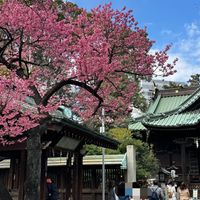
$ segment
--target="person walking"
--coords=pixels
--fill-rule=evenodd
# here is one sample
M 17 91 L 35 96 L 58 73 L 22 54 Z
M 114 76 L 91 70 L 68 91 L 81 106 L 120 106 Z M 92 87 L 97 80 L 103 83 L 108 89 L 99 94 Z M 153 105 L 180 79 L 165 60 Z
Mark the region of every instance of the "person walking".
M 108 189 L 108 200 L 119 200 L 119 198 L 116 193 L 116 184 L 114 180 L 112 180 L 109 182 Z
M 176 200 L 176 195 L 177 197 L 176 193 L 176 189 L 175 185 L 173 181 L 169 181 L 167 185 L 167 195 L 169 200 Z
M 163 190 L 164 198 L 166 200 L 168 200 L 167 187 L 167 183 L 163 182 L 160 184 L 161 189 Z
M 47 188 L 46 196 L 46 200 L 58 200 L 59 198 L 59 197 L 56 185 L 54 184 L 51 178 L 47 178 L 46 180 Z
M 158 183 L 155 179 L 153 182 L 153 185 L 149 187 L 148 195 L 149 199 L 150 200 L 164 200 L 164 194 L 162 189 L 160 189 L 162 188 L 158 186 Z
M 181 187 L 178 187 L 177 191 L 178 195 L 176 196 L 178 196 L 178 200 L 189 200 L 190 196 L 189 190 L 187 186 L 183 181 L 180 186 Z

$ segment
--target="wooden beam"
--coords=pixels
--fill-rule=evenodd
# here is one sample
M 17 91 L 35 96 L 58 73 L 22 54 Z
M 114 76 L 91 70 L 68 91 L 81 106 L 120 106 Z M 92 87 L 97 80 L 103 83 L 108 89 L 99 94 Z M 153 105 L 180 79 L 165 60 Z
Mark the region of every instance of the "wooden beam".
M 12 145 L 4 145 L 0 144 L 0 151 L 2 152 L 9 151 L 24 150 L 26 147 L 26 142 L 22 142 L 24 143 L 16 143 Z

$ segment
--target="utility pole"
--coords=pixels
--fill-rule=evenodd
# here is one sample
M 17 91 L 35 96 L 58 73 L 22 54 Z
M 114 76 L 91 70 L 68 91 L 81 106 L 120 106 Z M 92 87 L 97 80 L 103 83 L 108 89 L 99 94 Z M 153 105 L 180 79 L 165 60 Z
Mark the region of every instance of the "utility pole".
M 102 147 L 102 200 L 105 200 L 105 149 L 106 148 Z M 104 122 L 105 118 L 105 113 L 104 108 L 102 108 L 102 112 L 101 119 L 102 126 L 100 128 L 100 133 L 104 135 L 105 133 L 105 120 Z

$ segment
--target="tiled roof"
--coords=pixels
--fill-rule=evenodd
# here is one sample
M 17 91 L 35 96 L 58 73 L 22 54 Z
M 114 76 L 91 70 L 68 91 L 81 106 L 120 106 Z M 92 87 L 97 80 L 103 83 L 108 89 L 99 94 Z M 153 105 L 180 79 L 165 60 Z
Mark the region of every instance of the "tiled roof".
M 184 102 L 188 97 L 188 95 L 184 95 L 184 96 L 169 97 L 165 97 L 161 98 L 159 103 L 154 113 L 161 113 L 170 111 L 176 108 Z
M 127 167 L 127 158 L 126 154 L 115 154 L 113 155 L 105 155 L 104 160 L 105 164 L 108 165 L 120 165 L 121 168 L 126 169 Z M 87 155 L 83 157 L 83 165 L 102 165 L 102 155 Z M 48 158 L 48 164 L 47 162 L 48 167 L 63 166 L 67 165 L 66 164 L 66 157 L 50 157 L 52 158 Z M 10 159 L 6 159 L 2 161 L 0 161 L 0 169 L 3 169 L 10 168 Z M 73 160 L 72 163 L 73 165 Z
M 152 103 L 149 108 L 145 117 L 144 116 L 141 120 L 129 125 L 129 128 L 133 130 L 144 130 L 149 128 L 147 127 L 156 128 L 172 128 L 189 127 L 197 125 L 200 121 L 200 104 L 198 103 L 200 100 L 200 88 L 196 89 L 193 89 L 193 94 L 191 90 L 184 92 L 182 91 L 180 92 L 177 90 L 170 95 L 170 93 L 167 94 L 166 92 L 162 94 L 162 92 L 160 93 Z
M 147 113 L 157 114 L 159 113 L 163 113 L 175 110 L 181 105 L 193 96 L 192 94 L 197 92 L 197 94 L 199 90 L 196 88 L 192 88 L 194 89 L 187 89 L 181 90 L 175 89 L 159 91 L 159 94 L 151 104 L 148 109 Z
M 148 121 L 144 120 L 142 123 L 146 126 L 161 127 L 181 127 L 192 126 L 198 124 L 200 121 L 200 113 L 198 109 L 198 112 L 191 112 L 181 113 L 170 115 L 165 117 L 161 117 L 153 118 Z
M 184 103 L 180 105 L 178 111 L 179 113 L 183 112 L 193 104 L 200 99 L 200 88 L 198 89 L 194 92 L 194 93 L 190 95 Z
M 137 131 L 147 130 L 142 124 L 141 122 L 137 122 L 135 123 L 129 124 L 128 129 L 132 130 Z

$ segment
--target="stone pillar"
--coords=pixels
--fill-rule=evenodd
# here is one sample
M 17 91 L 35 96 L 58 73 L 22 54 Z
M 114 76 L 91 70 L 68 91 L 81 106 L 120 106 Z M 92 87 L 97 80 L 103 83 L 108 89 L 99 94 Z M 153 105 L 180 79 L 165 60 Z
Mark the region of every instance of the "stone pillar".
M 127 145 L 127 182 L 136 182 L 136 154 L 135 147 L 132 145 Z

